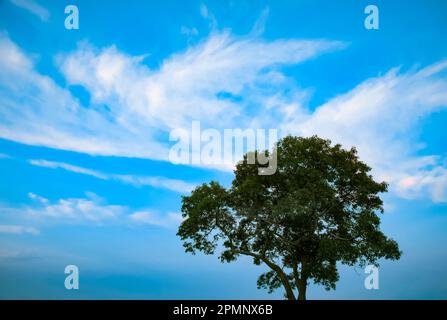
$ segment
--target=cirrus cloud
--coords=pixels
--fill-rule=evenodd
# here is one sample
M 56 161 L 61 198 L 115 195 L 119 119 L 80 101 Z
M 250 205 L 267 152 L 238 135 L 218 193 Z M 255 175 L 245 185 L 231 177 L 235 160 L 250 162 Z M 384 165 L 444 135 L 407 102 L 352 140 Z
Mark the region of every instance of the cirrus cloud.
M 394 193 L 404 198 L 429 197 L 436 202 L 447 202 L 447 179 L 444 155 L 419 156 L 420 146 L 416 132 L 420 127 L 422 119 L 447 107 L 447 61 L 441 61 L 430 66 L 405 72 L 395 68 L 380 76 L 365 80 L 352 89 L 331 99 L 314 110 L 307 109 L 305 101 L 309 98 L 309 91 L 298 86 L 299 79 L 290 79 L 281 70 L 281 66 L 300 63 L 324 53 L 346 47 L 345 43 L 322 40 L 279 40 L 267 42 L 256 36 L 241 38 L 234 37 L 228 31 L 218 32 L 214 31 L 207 39 L 183 52 L 177 53 L 165 59 L 159 68 L 151 69 L 144 64 L 143 57 L 129 55 L 112 46 L 101 50 L 83 42 L 74 52 L 59 55 L 57 61 L 59 68 L 70 85 L 82 85 L 91 95 L 91 105 L 84 106 L 65 88 L 61 88 L 50 78 L 39 73 L 35 70 L 31 59 L 4 34 L 0 35 L 0 52 L 4 58 L 0 62 L 0 137 L 24 143 L 95 154 L 168 160 L 169 142 L 164 138 L 173 129 L 189 129 L 192 121 L 199 120 L 204 127 L 223 128 L 279 128 L 282 134 L 308 135 L 317 134 L 347 147 L 356 146 L 362 159 L 372 166 L 376 177 L 390 182 Z M 121 181 L 136 184 L 154 184 L 163 186 L 164 182 L 140 177 L 122 176 Z M 88 174 L 85 168 L 78 168 L 79 173 Z

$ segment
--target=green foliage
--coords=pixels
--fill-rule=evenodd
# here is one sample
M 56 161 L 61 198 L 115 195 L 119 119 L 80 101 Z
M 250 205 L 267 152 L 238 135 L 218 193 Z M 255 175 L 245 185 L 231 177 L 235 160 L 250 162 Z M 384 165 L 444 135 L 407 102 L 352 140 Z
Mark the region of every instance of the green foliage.
M 221 262 L 235 261 L 241 254 L 252 257 L 255 264 L 265 263 L 271 270 L 258 278 L 258 287 L 272 291 L 283 285 L 288 299 L 295 299 L 295 289 L 299 292 L 298 299 L 305 299 L 306 286 L 310 280 L 334 290 L 339 277 L 336 262 L 351 265 L 378 264 L 379 259 L 399 259 L 401 253 L 396 242 L 386 237 L 380 230 L 380 219 L 377 213 L 383 213 L 383 203 L 379 194 L 387 191 L 387 184 L 375 182 L 370 173 L 371 168 L 359 160 L 356 149 L 345 150 L 339 145 L 331 146 L 331 142 L 318 137 L 302 138 L 287 136 L 276 145 L 277 171 L 272 175 L 258 175 L 258 164 L 248 164 L 245 160 L 237 164 L 232 188 L 226 189 L 214 181 L 197 187 L 190 195 L 182 197 L 182 209 L 184 220 L 178 231 L 187 252 L 201 251 L 211 255 L 219 248 Z

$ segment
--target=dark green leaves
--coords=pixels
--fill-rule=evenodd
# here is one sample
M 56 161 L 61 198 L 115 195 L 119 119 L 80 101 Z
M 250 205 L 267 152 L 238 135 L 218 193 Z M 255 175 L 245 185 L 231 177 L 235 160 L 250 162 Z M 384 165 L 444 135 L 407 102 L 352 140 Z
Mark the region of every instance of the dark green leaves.
M 379 194 L 387 191 L 387 183 L 374 181 L 370 173 L 371 168 L 359 160 L 356 149 L 345 150 L 339 145 L 332 146 L 330 141 L 318 137 L 302 138 L 288 136 L 278 142 L 276 149 L 277 155 L 277 172 L 272 175 L 258 175 L 258 165 L 248 164 L 243 161 L 237 165 L 232 187 L 227 190 L 215 182 L 199 186 L 188 196 L 183 198 L 182 212 L 185 219 L 179 229 L 178 234 L 184 242 L 185 250 L 193 253 L 197 250 L 212 255 L 218 247 L 222 249 L 220 259 L 228 262 L 236 260 L 240 254 L 251 256 L 256 264 L 265 263 L 272 270 L 261 275 L 257 286 L 271 291 L 283 285 L 289 299 L 294 298 L 293 289 L 304 291 L 308 280 L 324 285 L 327 289 L 334 289 L 338 278 L 337 261 L 349 265 L 375 263 L 380 259 L 397 259 L 401 256 L 397 243 L 384 235 L 380 230 L 380 221 L 378 214 L 383 211 L 383 204 Z

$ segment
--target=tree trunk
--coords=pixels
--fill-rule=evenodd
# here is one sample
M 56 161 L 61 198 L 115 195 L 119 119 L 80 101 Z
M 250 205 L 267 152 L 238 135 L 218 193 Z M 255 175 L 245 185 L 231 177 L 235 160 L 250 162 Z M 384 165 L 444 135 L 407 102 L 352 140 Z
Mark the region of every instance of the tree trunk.
M 261 256 L 261 260 L 269 266 L 272 270 L 276 272 L 285 289 L 287 298 L 289 300 L 296 300 L 293 290 L 286 275 L 281 268 L 277 265 L 273 263 L 266 258 Z
M 299 281 L 298 294 L 298 300 L 306 300 L 306 296 L 307 282 L 306 280 L 301 280 Z
M 307 261 L 308 261 L 307 257 L 303 256 L 301 260 L 301 276 L 298 282 L 298 300 L 306 300 L 307 281 L 308 277 L 308 265 Z
M 278 270 L 276 270 L 277 273 L 285 289 L 287 298 L 289 300 L 296 300 L 293 290 L 289 283 L 287 278 L 282 272 L 278 272 Z
M 288 300 L 296 300 L 295 296 L 292 289 L 291 289 L 290 285 L 283 283 L 284 286 L 286 291 L 286 295 Z

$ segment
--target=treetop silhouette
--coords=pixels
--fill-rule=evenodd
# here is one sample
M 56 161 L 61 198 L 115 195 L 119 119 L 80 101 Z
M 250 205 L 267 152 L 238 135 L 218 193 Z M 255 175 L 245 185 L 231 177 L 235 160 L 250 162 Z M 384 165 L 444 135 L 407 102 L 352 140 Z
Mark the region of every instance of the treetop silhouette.
M 380 258 L 398 260 L 401 254 L 395 241 L 386 237 L 381 231 L 379 213 L 383 213 L 383 202 L 379 195 L 387 191 L 387 183 L 376 182 L 370 174 L 371 168 L 359 160 L 356 149 L 345 150 L 339 144 L 332 146 L 330 141 L 315 136 L 307 138 L 287 136 L 278 142 L 275 150 L 277 158 L 277 169 L 274 175 L 258 175 L 259 164 L 247 164 L 245 160 L 238 163 L 234 172 L 236 176 L 228 190 L 215 181 L 197 187 L 190 195 L 182 197 L 182 209 L 184 220 L 180 226 L 178 232 L 186 251 L 193 253 L 199 251 L 210 255 L 220 250 L 219 258 L 223 262 L 232 262 L 242 255 L 251 257 L 256 265 L 265 264 L 271 270 L 260 275 L 257 282 L 258 288 L 264 288 L 271 292 L 283 286 L 287 300 L 306 300 L 306 290 L 310 281 L 324 286 L 327 290 L 334 289 L 339 278 L 337 263 L 352 266 L 356 265 L 377 264 Z

